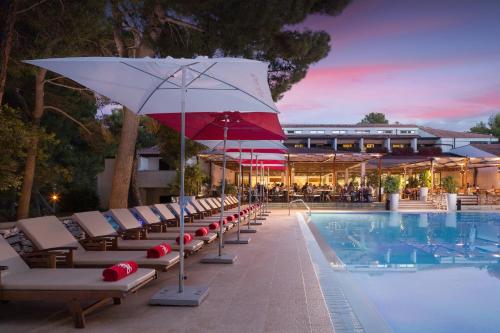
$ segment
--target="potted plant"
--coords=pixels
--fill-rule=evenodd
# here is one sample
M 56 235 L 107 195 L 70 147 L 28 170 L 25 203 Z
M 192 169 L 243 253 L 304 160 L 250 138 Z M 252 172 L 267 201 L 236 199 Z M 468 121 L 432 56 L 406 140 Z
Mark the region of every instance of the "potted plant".
M 445 189 L 447 193 L 447 197 L 448 209 L 450 211 L 455 211 L 457 207 L 457 196 L 458 184 L 452 176 L 446 176 L 442 181 L 442 185 L 444 189 Z
M 401 177 L 397 176 L 386 176 L 383 182 L 383 185 L 385 192 L 389 194 L 390 206 L 390 210 L 398 210 L 399 204 L 400 189 L 401 183 Z
M 420 201 L 427 201 L 427 200 L 429 189 L 431 185 L 431 172 L 428 170 L 423 170 L 419 175 L 419 183 L 420 187 L 419 192 Z

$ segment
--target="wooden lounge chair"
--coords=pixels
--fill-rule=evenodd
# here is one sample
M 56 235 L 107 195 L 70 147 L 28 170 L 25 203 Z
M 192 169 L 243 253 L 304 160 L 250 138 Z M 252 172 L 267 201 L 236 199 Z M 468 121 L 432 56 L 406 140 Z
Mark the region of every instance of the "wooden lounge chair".
M 155 270 L 141 268 L 136 272 L 120 280 L 112 282 L 102 281 L 102 269 L 82 269 L 62 268 L 58 269 L 42 268 L 30 268 L 4 238 L 0 236 L 0 301 L 57 301 L 66 302 L 74 321 L 75 328 L 83 328 L 85 324 L 85 315 L 108 303 L 112 300 L 114 304 L 120 304 L 122 298 L 135 291 L 156 278 Z M 81 303 L 90 301 L 95 302 L 84 308 Z
M 15 224 L 26 236 L 33 244 L 37 250 L 57 254 L 56 259 L 58 263 L 66 265 L 68 267 L 106 267 L 122 261 L 136 261 L 140 267 L 148 267 L 163 271 L 176 264 L 179 260 L 179 252 L 172 252 L 160 258 L 146 258 L 146 251 L 87 251 L 55 216 L 45 216 L 42 217 L 20 220 Z
M 138 206 L 133 208 L 143 221 L 147 223 L 149 228 L 156 225 L 161 224 L 161 220 L 158 216 L 154 214 L 150 207 L 146 206 Z M 147 237 L 149 239 L 175 239 L 179 235 L 179 231 L 170 231 L 170 227 L 167 227 L 165 232 L 148 232 Z M 198 239 L 203 241 L 206 243 L 210 243 L 214 241 L 217 237 L 216 233 L 209 232 L 209 234 L 202 236 L 195 236 L 194 239 Z M 188 232 L 196 231 L 197 230 L 188 229 Z
M 217 207 L 216 207 L 210 203 L 207 199 L 208 198 L 201 198 L 197 200 L 205 209 L 210 210 L 212 214 L 214 214 L 218 211 Z
M 113 217 L 123 231 L 128 231 L 137 232 L 136 235 L 137 239 L 147 240 L 149 235 L 146 228 L 140 223 L 128 209 L 123 208 L 121 209 L 113 209 L 109 210 L 110 215 Z M 192 254 L 196 252 L 202 248 L 205 243 L 201 240 L 193 239 L 190 243 L 184 245 L 184 251 L 188 254 Z M 178 250 L 180 246 L 176 243 L 172 243 L 171 245 L 173 249 Z
M 212 214 L 212 213 L 211 209 L 207 208 L 206 208 L 197 200 L 195 199 L 191 201 L 192 206 L 199 212 L 203 214 L 204 217 L 211 216 Z

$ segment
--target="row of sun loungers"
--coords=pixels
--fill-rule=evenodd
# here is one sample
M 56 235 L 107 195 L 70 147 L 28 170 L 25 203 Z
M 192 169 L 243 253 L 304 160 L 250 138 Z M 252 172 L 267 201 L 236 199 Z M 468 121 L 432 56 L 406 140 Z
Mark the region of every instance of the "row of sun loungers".
M 0 301 L 33 300 L 57 300 L 66 302 L 73 317 L 76 327 L 85 327 L 85 314 L 113 299 L 114 304 L 119 304 L 124 296 L 135 291 L 156 278 L 157 272 L 164 271 L 177 264 L 180 258 L 179 249 L 179 223 L 181 216 L 179 203 L 135 207 L 131 209 L 112 209 L 105 213 L 96 211 L 75 213 L 72 218 L 80 227 L 86 237 L 81 240 L 77 239 L 56 216 L 48 216 L 19 220 L 15 225 L 33 244 L 34 251 L 25 255 L 24 259 L 0 236 Z M 193 239 L 189 236 L 185 236 L 185 255 L 193 254 L 218 237 L 219 231 L 217 223 L 223 223 L 223 233 L 235 226 L 238 221 L 237 206 L 238 200 L 229 195 L 225 200 L 224 220 L 220 219 L 221 200 L 214 198 L 193 200 L 186 205 L 185 232 L 194 235 Z M 108 267 L 114 273 L 124 272 L 124 278 L 109 282 L 103 281 L 103 271 L 97 267 Z M 258 210 L 258 204 L 252 207 L 242 206 L 241 223 L 248 223 L 251 215 Z M 82 307 L 82 301 L 98 300 L 87 308 Z M 150 251 L 158 250 L 159 246 L 163 255 L 150 256 Z M 50 268 L 30 268 L 26 262 L 34 266 L 44 266 Z

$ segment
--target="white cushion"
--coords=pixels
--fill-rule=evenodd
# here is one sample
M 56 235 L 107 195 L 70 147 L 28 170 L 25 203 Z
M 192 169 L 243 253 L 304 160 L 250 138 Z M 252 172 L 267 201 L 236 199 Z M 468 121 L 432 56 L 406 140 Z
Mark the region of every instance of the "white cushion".
M 76 221 L 82 228 L 90 237 L 98 237 L 112 235 L 116 234 L 116 233 L 112 226 L 108 222 L 103 214 L 97 211 L 92 211 L 88 212 L 75 213 L 73 216 Z
M 119 208 L 121 209 L 110 209 L 109 211 L 113 217 L 120 227 L 121 229 L 126 230 L 134 229 L 138 228 L 142 228 L 141 224 L 128 209 L 124 208 Z
M 138 206 L 134 208 L 141 217 L 142 217 L 145 222 L 149 224 L 153 224 L 160 223 L 161 221 L 159 217 L 152 211 L 150 207 L 146 206 Z

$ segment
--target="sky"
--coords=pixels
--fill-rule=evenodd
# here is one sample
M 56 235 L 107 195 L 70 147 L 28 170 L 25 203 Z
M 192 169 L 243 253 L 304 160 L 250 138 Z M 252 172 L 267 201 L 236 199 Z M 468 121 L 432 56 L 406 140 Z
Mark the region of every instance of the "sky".
M 325 30 L 331 35 L 331 51 L 326 58 L 311 66 L 306 77 L 291 88 L 277 104 L 280 111 L 281 123 L 355 123 L 360 121 L 366 113 L 383 112 L 391 122 L 425 125 L 454 130 L 466 130 L 481 120 L 485 121 L 492 114 L 500 111 L 500 0 L 355 0 L 341 15 L 334 17 L 318 15 L 310 16 L 298 29 Z

